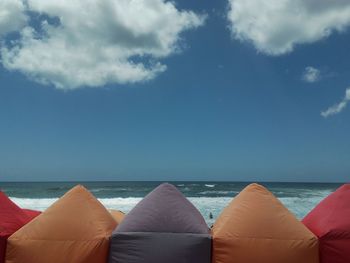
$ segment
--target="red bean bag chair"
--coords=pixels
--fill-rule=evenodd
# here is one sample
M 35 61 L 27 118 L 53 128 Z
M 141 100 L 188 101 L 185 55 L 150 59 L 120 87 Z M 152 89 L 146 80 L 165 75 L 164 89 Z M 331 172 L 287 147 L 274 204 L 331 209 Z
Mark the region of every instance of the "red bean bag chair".
M 23 210 L 29 217 L 33 218 L 41 214 L 41 212 L 39 211 L 28 209 L 23 209 Z
M 345 184 L 318 204 L 302 221 L 319 239 L 320 251 L 320 259 L 322 263 L 350 263 L 350 184 Z
M 0 192 L 0 263 L 5 263 L 5 258 L 7 242 L 8 237 L 30 221 L 35 217 L 40 214 L 40 212 L 31 210 L 22 209 L 14 203 L 2 192 Z

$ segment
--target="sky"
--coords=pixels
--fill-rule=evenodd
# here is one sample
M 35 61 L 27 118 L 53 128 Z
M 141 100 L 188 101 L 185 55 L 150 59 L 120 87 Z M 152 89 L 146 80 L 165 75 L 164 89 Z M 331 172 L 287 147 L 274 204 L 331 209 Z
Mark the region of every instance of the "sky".
M 350 175 L 350 75 L 349 47 L 350 43 L 350 2 L 346 0 L 222 0 L 214 1 L 174 0 L 60 0 L 0 0 L 0 181 L 16 181 L 157 180 L 161 181 L 184 180 L 339 182 L 349 181 Z

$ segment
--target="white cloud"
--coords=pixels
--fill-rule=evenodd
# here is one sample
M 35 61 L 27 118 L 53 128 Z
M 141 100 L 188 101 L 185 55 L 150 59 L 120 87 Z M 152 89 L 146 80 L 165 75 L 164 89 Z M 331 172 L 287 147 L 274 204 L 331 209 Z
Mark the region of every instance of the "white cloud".
M 20 0 L 1 0 L 0 3 L 0 36 L 10 32 L 15 31 L 21 28 L 25 25 L 27 21 L 27 17 L 24 13 L 25 7 L 22 1 Z
M 228 18 L 230 22 L 230 26 L 233 37 L 239 40 L 251 42 L 261 52 L 271 55 L 281 55 L 292 51 L 297 44 L 312 43 L 328 36 L 334 31 L 342 31 L 350 25 L 350 0 L 228 0 L 230 8 L 228 14 Z
M 337 114 L 343 111 L 346 107 L 350 100 L 350 89 L 349 87 L 346 91 L 345 97 L 344 97 L 342 101 L 337 104 L 334 105 L 330 107 L 326 110 L 322 112 L 321 111 L 321 116 L 325 117 L 326 118 L 333 115 Z
M 305 82 L 312 83 L 319 81 L 321 77 L 321 71 L 318 69 L 311 66 L 309 66 L 305 68 L 302 78 Z
M 34 28 L 28 25 L 20 31 L 21 36 L 16 43 L 1 49 L 2 62 L 5 68 L 22 72 L 34 80 L 44 84 L 52 84 L 61 89 L 72 89 L 84 86 L 96 87 L 111 83 L 123 84 L 143 81 L 151 79 L 166 70 L 166 65 L 162 64 L 160 60 L 181 50 L 181 33 L 186 30 L 199 27 L 204 24 L 205 16 L 196 14 L 190 11 L 179 11 L 172 2 L 161 0 L 65 0 L 57 1 L 27 0 L 28 10 L 39 13 L 51 18 L 59 18 L 59 23 L 53 23 L 48 19 L 42 19 L 40 29 Z

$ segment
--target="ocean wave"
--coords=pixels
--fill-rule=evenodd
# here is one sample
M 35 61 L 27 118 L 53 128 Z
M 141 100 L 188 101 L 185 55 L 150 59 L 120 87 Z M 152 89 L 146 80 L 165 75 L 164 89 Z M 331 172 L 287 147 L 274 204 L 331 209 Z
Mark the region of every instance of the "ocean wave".
M 57 198 L 24 198 L 10 197 L 11 200 L 19 206 L 23 208 L 37 210 L 42 211 L 49 207 L 51 205 L 56 201 L 59 199 Z
M 327 195 L 323 196 L 305 197 L 304 198 L 294 197 L 283 197 L 278 199 L 292 212 L 297 216 L 297 218 L 301 219 L 313 209 L 319 202 L 323 200 L 323 198 L 327 196 Z
M 202 195 L 230 195 L 227 197 L 233 197 L 238 194 L 238 191 L 221 190 L 210 190 L 206 191 L 202 191 L 197 194 Z
M 53 204 L 54 202 L 58 200 L 58 198 L 22 198 L 10 197 L 11 200 L 21 207 L 24 208 L 36 210 L 43 211 Z M 133 197 L 129 197 L 127 198 L 99 198 L 99 200 L 106 208 L 111 209 L 116 209 L 121 210 L 127 212 L 131 210 L 142 198 Z
M 217 185 L 213 184 L 205 184 L 206 187 L 211 188 L 213 188 Z
M 129 191 L 133 189 L 125 188 L 121 188 L 117 187 L 113 188 L 109 187 L 110 188 L 106 187 L 103 187 L 105 188 L 96 188 L 90 189 L 90 192 L 97 193 L 101 192 L 114 191 L 120 191 L 118 192 L 125 191 Z
M 232 197 L 204 197 L 189 197 L 188 199 L 194 204 L 204 217 L 210 226 L 220 214 L 224 207 L 226 207 L 232 199 Z M 316 193 L 312 196 L 298 197 L 282 197 L 278 199 L 292 212 L 300 219 L 302 218 L 322 200 L 326 196 L 332 192 L 330 191 L 325 191 Z M 123 198 L 120 197 L 116 198 L 98 198 L 104 206 L 109 209 L 117 209 L 125 212 L 129 212 L 142 198 L 138 197 L 131 197 Z M 13 201 L 21 207 L 31 209 L 43 211 L 55 202 L 58 198 L 21 198 L 11 197 L 12 202 Z M 208 216 L 211 214 L 213 215 L 213 220 Z

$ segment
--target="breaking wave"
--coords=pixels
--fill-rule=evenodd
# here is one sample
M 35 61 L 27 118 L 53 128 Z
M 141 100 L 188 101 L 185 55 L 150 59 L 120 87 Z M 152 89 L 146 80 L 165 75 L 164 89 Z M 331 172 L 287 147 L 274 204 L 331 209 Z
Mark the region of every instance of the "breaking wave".
M 280 197 L 279 200 L 300 219 L 302 218 L 322 200 L 322 199 L 332 192 L 330 191 L 321 191 L 317 193 L 314 192 L 312 196 L 308 195 L 296 197 Z M 227 206 L 232 199 L 232 197 L 206 197 L 189 197 L 188 199 L 194 204 L 204 217 L 209 225 L 213 223 L 224 207 Z M 117 209 L 126 212 L 128 212 L 143 198 L 139 197 L 131 197 L 123 198 L 120 197 L 116 198 L 98 198 L 104 206 L 109 209 Z M 43 211 L 56 201 L 58 198 L 23 198 L 11 197 L 12 200 L 21 207 L 31 209 Z M 214 218 L 210 220 L 209 215 L 212 214 Z

